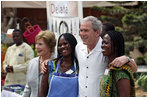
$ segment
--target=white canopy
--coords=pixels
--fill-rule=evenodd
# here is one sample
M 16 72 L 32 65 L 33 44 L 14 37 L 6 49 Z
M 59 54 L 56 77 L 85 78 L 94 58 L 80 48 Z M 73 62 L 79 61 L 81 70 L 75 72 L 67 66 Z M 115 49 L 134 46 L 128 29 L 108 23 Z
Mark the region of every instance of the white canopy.
M 2 8 L 46 8 L 46 1 L 2 1 Z
M 2 8 L 46 8 L 46 1 L 2 1 Z M 83 1 L 82 0 L 84 9 L 85 7 L 100 6 L 100 7 L 103 6 L 101 7 L 106 6 L 116 6 L 120 4 L 115 4 L 105 1 Z M 120 5 L 120 6 L 124 5 L 125 6 L 130 6 L 137 5 L 137 1 L 132 1 L 127 3 L 121 4 Z

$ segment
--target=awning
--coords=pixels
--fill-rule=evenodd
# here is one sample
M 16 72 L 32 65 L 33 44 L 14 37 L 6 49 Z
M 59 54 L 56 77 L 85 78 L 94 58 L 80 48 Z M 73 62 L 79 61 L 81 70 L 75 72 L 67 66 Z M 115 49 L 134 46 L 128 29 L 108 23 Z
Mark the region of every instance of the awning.
M 2 8 L 46 8 L 46 1 L 2 1 Z
M 125 3 L 119 3 L 121 4 L 115 3 L 113 3 L 105 1 L 83 1 L 83 5 L 84 9 L 86 7 L 91 7 L 95 6 L 102 7 L 106 7 L 119 6 L 134 6 L 138 4 L 138 2 L 137 1 L 133 1 Z
M 2 4 L 2 8 L 46 8 L 46 1 L 1 1 Z M 83 8 L 97 6 L 101 7 L 106 6 L 106 7 L 109 6 L 107 7 L 112 6 L 118 6 L 116 5 L 120 6 L 118 5 L 123 6 L 133 6 L 138 4 L 138 2 L 137 1 L 133 1 L 122 4 L 115 4 L 105 1 L 82 1 L 83 4 Z

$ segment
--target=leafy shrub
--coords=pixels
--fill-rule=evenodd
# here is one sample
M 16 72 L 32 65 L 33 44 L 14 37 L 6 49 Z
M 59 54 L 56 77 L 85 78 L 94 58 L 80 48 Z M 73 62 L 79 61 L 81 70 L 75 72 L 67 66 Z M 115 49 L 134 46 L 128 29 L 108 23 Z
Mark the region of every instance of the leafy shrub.
M 125 54 L 128 55 L 129 55 L 129 52 L 132 51 L 133 51 L 134 47 L 133 43 L 134 44 L 133 42 L 125 42 Z
M 146 65 L 146 63 L 144 59 L 146 59 L 142 56 L 140 56 L 136 58 L 135 61 L 137 65 Z
M 137 79 L 135 84 L 138 84 L 142 90 L 147 91 L 147 74 L 141 74 L 138 79 Z

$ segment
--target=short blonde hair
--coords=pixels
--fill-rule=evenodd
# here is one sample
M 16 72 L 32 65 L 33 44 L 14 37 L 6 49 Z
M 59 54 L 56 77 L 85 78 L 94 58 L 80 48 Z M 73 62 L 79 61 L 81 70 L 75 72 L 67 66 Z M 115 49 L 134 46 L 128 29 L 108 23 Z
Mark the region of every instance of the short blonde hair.
M 56 45 L 56 41 L 55 34 L 52 32 L 48 30 L 42 31 L 44 30 L 40 31 L 36 37 L 35 36 L 35 41 L 40 40 L 38 39 L 43 39 L 43 40 L 50 49 L 51 54 L 53 51 L 54 53 L 54 51 Z

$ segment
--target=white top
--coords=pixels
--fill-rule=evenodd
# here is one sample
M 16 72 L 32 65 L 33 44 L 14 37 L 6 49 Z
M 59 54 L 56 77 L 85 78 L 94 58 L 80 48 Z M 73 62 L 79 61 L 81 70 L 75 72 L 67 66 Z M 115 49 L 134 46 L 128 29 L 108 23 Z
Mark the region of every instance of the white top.
M 16 45 L 16 44 L 13 45 L 8 48 L 7 50 L 3 64 L 3 68 L 6 73 L 6 69 L 7 65 L 13 66 L 13 73 L 7 73 L 5 81 L 5 85 L 4 83 L 5 87 L 7 85 L 13 85 L 18 84 L 25 85 L 26 83 L 26 76 L 28 64 L 29 61 L 34 58 L 34 53 L 32 49 L 27 43 L 23 42 L 21 45 L 17 46 Z
M 25 97 L 38 97 L 39 95 L 40 88 L 41 84 L 42 75 L 43 74 L 39 73 L 39 57 L 35 57 L 37 58 L 33 58 L 29 63 L 28 69 L 27 72 L 27 80 L 24 91 L 22 96 Z
M 87 46 L 82 43 L 78 43 L 76 47 L 76 54 L 79 64 L 79 96 L 82 97 L 99 97 L 100 95 L 100 80 L 101 80 L 107 65 L 107 58 L 105 61 L 105 58 L 102 53 L 101 45 L 102 43 L 102 39 L 100 38 L 97 44 L 93 50 L 88 54 L 87 47 Z
M 21 95 L 17 94 L 17 93 L 5 90 L 2 90 L 1 95 L 1 97 L 21 97 Z

